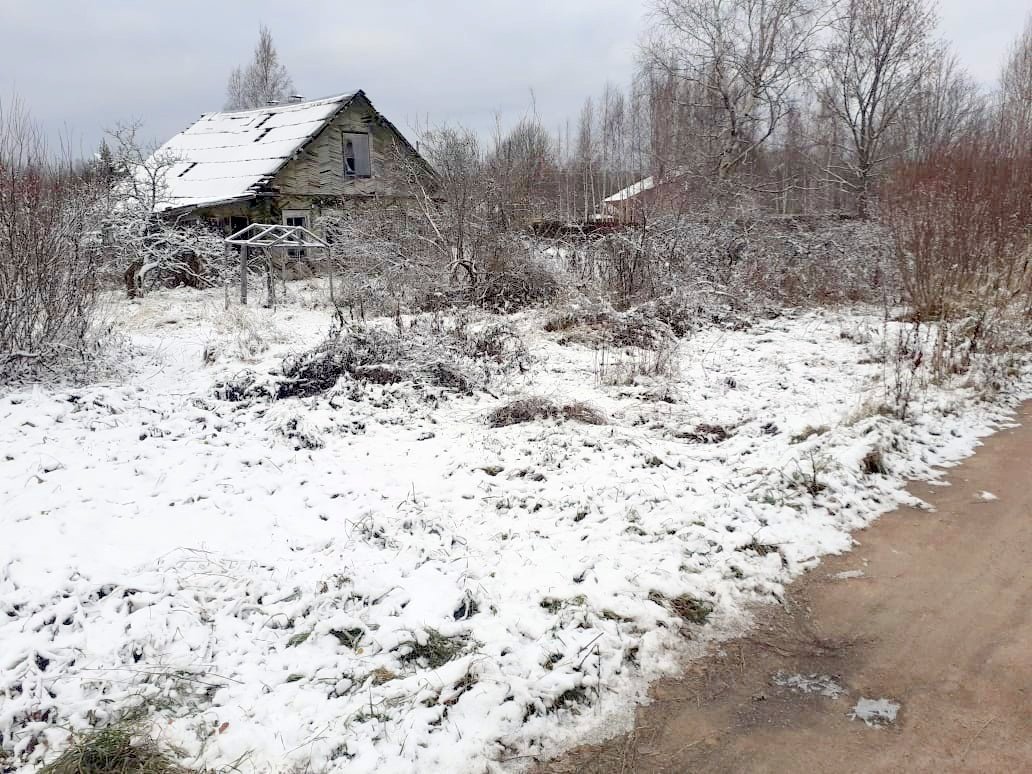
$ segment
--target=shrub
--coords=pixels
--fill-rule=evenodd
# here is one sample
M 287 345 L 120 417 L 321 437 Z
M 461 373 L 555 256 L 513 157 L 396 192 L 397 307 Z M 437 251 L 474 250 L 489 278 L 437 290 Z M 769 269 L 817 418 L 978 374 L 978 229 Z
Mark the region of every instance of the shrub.
M 37 365 L 70 356 L 85 358 L 93 351 L 98 290 L 103 267 L 96 227 L 100 189 L 74 176 L 69 165 L 57 162 L 50 156 L 42 134 L 17 101 L 8 110 L 0 103 L 0 378 L 26 372 Z
M 529 255 L 525 246 L 514 241 L 500 245 L 500 251 L 486 262 L 478 278 L 474 299 L 477 305 L 499 312 L 509 312 L 552 302 L 562 293 L 563 285 L 557 274 L 540 261 Z

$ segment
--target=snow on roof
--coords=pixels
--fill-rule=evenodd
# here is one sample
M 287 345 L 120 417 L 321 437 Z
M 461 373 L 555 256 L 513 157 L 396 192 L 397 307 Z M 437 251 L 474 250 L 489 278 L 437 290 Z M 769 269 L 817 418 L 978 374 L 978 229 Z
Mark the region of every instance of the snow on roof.
M 248 110 L 204 114 L 197 122 L 164 144 L 150 159 L 171 158 L 174 162 L 165 174 L 159 200 L 154 209 L 160 211 L 218 203 L 249 198 L 299 150 L 313 138 L 339 110 L 352 100 L 359 91 L 303 102 L 289 103 Z
M 649 176 L 627 187 L 602 200 L 607 203 L 614 203 L 624 201 L 654 188 L 655 185 L 654 176 Z

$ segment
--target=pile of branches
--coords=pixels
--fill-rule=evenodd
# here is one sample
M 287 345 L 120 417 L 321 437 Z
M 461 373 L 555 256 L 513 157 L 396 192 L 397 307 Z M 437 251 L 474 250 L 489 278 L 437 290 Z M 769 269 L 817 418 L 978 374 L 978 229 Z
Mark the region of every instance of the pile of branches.
M 217 397 L 234 402 L 255 398 L 281 399 L 319 395 L 333 389 L 342 378 L 373 384 L 386 385 L 407 382 L 437 387 L 449 392 L 469 395 L 478 390 L 487 391 L 491 377 L 503 372 L 526 369 L 529 357 L 521 337 L 507 325 L 496 324 L 474 329 L 463 318 L 448 327 L 437 318 L 425 324 L 397 325 L 395 329 L 357 326 L 332 331 L 329 337 L 313 349 L 287 356 L 272 383 L 262 383 L 253 372 L 248 371 L 217 387 Z

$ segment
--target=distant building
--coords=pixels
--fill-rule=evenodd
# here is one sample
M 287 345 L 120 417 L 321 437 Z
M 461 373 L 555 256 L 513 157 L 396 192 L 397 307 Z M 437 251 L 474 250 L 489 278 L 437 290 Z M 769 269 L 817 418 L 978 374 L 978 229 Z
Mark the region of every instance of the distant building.
M 294 101 L 251 110 L 205 114 L 187 129 L 169 140 L 152 156 L 149 164 L 161 166 L 160 185 L 154 196 L 154 211 L 186 220 L 201 219 L 215 223 L 229 234 L 255 222 L 311 227 L 321 210 L 363 205 L 375 199 L 396 202 L 410 196 L 413 170 L 429 171 L 429 167 L 398 129 L 375 109 L 362 90 L 312 101 Z
M 654 175 L 643 178 L 609 196 L 603 200 L 600 215 L 604 218 L 623 223 L 642 223 L 655 216 L 666 214 L 680 214 L 685 212 L 688 201 L 688 193 L 686 187 L 686 172 L 676 171 L 662 176 Z

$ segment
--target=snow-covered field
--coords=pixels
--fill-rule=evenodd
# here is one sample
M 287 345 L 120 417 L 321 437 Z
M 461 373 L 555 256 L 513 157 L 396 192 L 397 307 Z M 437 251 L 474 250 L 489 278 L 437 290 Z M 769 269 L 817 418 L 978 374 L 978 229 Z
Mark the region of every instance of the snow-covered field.
M 215 384 L 248 367 L 263 375 L 290 353 L 317 345 L 329 327 L 329 312 L 301 302 L 313 295 L 298 283 L 291 290 L 295 302 L 277 310 L 222 311 L 220 295 L 184 290 L 157 293 L 121 310 L 133 348 L 122 377 L 86 387 L 33 387 L 0 394 L 0 770 L 29 771 L 63 747 L 70 732 L 146 705 L 158 739 L 182 750 L 184 764 L 241 771 L 478 772 L 510 770 L 625 720 L 652 680 L 673 670 L 707 639 L 742 629 L 752 602 L 779 597 L 784 582 L 826 554 L 850 548 L 850 532 L 904 499 L 903 479 L 935 475 L 932 467 L 965 457 L 1006 413 L 960 390 L 922 389 L 909 425 L 871 410 L 884 398 L 883 366 L 873 357 L 883 332 L 879 318 L 859 312 L 811 312 L 758 321 L 744 331 L 708 329 L 678 344 L 676 376 L 609 386 L 598 381 L 599 352 L 543 331 L 543 311 L 511 316 L 534 358 L 529 367 L 469 396 L 432 394 L 421 386 L 346 383 L 314 397 L 230 402 L 216 397 Z M 484 417 L 505 401 L 527 394 L 588 402 L 606 414 L 603 426 L 548 420 L 491 429 Z

